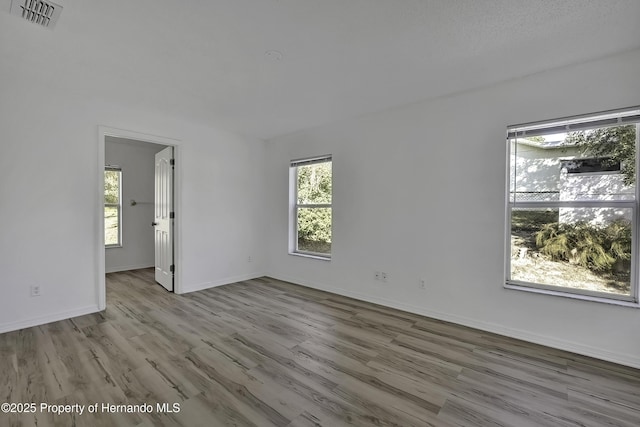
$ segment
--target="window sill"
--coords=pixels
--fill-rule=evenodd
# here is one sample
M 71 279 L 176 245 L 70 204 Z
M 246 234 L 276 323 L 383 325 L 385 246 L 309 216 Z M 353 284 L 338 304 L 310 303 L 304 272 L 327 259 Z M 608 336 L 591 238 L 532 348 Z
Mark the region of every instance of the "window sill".
M 620 300 L 611 298 L 602 297 L 564 292 L 547 289 L 536 288 L 510 283 L 505 283 L 503 288 L 514 290 L 561 297 L 580 300 L 621 306 L 633 308 L 640 308 L 640 303 L 636 302 Z
M 307 258 L 316 259 L 324 261 L 331 261 L 331 257 L 329 256 L 325 256 L 316 254 L 299 252 L 289 252 L 289 255 L 297 256 Z
M 121 245 L 105 245 L 105 249 L 121 248 L 124 247 L 120 244 Z

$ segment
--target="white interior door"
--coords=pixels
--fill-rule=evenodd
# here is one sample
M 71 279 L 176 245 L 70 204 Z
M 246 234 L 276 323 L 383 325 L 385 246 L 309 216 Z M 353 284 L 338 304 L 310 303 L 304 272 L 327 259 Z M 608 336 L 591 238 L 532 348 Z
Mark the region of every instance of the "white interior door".
M 173 147 L 167 147 L 155 155 L 155 204 L 153 225 L 155 229 L 155 280 L 169 291 L 173 291 L 174 287 L 174 261 L 173 238 L 173 223 L 174 219 L 173 206 Z

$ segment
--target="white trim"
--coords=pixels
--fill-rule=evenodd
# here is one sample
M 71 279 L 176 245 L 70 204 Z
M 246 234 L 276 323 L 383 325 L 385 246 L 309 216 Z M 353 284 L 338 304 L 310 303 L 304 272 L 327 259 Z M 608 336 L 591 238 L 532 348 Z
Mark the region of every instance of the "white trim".
M 217 287 L 243 281 L 250 280 L 261 277 L 265 277 L 265 273 L 252 273 L 248 274 L 219 279 L 214 281 L 201 283 L 187 286 L 183 287 L 181 294 L 190 293 Z
M 624 354 L 612 352 L 604 349 L 564 340 L 560 340 L 549 336 L 537 334 L 489 322 L 478 321 L 467 317 L 425 309 L 421 307 L 381 298 L 372 297 L 368 295 L 329 286 L 322 285 L 304 280 L 283 276 L 269 275 L 276 279 L 352 298 L 408 312 L 439 320 L 445 321 L 504 336 L 579 354 L 635 368 L 640 369 L 640 354 Z
M 331 255 L 324 255 L 317 253 L 311 252 L 293 251 L 288 253 L 290 254 L 288 255 L 298 256 L 306 258 L 316 259 L 326 261 L 331 261 Z
M 104 310 L 106 306 L 105 255 L 104 234 L 104 227 L 102 222 L 104 205 L 103 201 L 104 185 L 105 149 L 105 138 L 108 136 L 146 142 L 174 147 L 174 156 L 177 173 L 174 173 L 174 209 L 176 216 L 174 223 L 174 262 L 176 269 L 174 280 L 174 293 L 182 293 L 182 261 L 181 257 L 182 251 L 182 203 L 181 194 L 182 182 L 181 141 L 176 139 L 99 125 L 98 130 L 98 188 L 96 194 L 96 222 L 95 231 L 98 237 L 96 252 L 96 284 L 98 299 L 97 303 L 100 310 Z
M 54 322 L 65 320 L 76 317 L 95 313 L 101 311 L 97 305 L 93 305 L 80 308 L 56 313 L 36 318 L 2 324 L 0 324 L 0 334 L 27 328 L 34 327 Z
M 636 208 L 636 202 L 632 200 L 599 200 L 597 201 L 593 200 L 591 201 L 516 201 L 510 203 L 510 207 L 514 209 L 525 208 L 537 208 L 541 209 L 552 208 L 611 208 L 615 207 L 619 209 L 621 208 L 632 209 Z
M 638 152 L 640 145 L 640 122 L 636 126 L 636 132 L 635 151 L 636 149 L 635 161 L 636 165 L 635 170 L 636 177 L 635 188 L 635 199 L 636 207 L 633 211 L 632 244 L 631 253 L 632 253 L 631 268 L 631 274 L 630 295 L 634 298 L 636 303 L 640 303 L 640 264 L 639 260 L 640 252 L 640 234 L 639 225 L 640 214 L 638 210 L 640 207 L 640 179 L 638 179 L 638 173 L 640 173 L 640 155 Z
M 571 292 L 572 288 L 567 288 L 558 289 L 550 285 L 544 285 L 533 283 L 510 280 L 504 284 L 504 288 L 509 289 L 554 296 L 576 299 L 586 301 L 610 304 L 634 308 L 640 308 L 640 303 L 634 301 L 632 296 L 628 296 L 619 294 L 605 294 L 601 292 L 590 292 L 586 290 L 577 288 L 579 292 Z
M 307 165 L 323 163 L 332 161 L 332 154 L 329 154 L 321 156 L 306 158 L 296 159 L 290 161 L 290 166 L 293 167 L 303 166 Z
M 123 266 L 118 266 L 107 269 L 106 268 L 106 273 L 112 273 L 126 271 L 142 269 L 151 268 L 155 267 L 154 264 L 150 264 L 150 266 L 147 262 L 147 264 L 142 264 Z
M 505 282 L 511 277 L 511 253 L 512 249 L 511 244 L 511 228 L 512 226 L 511 209 L 511 145 L 509 139 L 507 137 L 506 150 L 505 193 L 504 205 L 505 213 L 505 225 L 504 252 L 503 256 L 504 262 L 504 270 L 503 268 Z M 517 175 L 517 162 L 515 163 L 513 172 L 515 177 Z M 514 186 L 514 192 L 515 190 L 515 184 Z
M 297 196 L 297 187 L 296 183 L 297 177 L 297 171 L 295 167 L 288 167 L 289 175 L 289 194 L 288 227 L 288 252 L 293 253 L 297 247 Z
M 520 137 L 524 137 L 567 132 L 589 129 L 596 127 L 600 127 L 621 126 L 640 122 L 640 106 L 630 107 L 586 114 L 577 115 L 566 117 L 507 126 L 508 134 L 509 139 Z

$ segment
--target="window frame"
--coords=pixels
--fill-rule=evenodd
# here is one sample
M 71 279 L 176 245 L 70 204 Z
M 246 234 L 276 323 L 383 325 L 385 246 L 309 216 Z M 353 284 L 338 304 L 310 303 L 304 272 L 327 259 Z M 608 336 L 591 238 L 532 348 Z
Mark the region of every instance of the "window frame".
M 506 146 L 505 249 L 504 288 L 572 298 L 640 308 L 639 294 L 640 288 L 639 282 L 640 228 L 638 223 L 640 202 L 640 106 L 615 110 L 510 126 L 507 127 Z M 625 295 L 543 284 L 511 279 L 512 249 L 511 243 L 512 227 L 512 212 L 513 208 L 549 208 L 553 209 L 568 208 L 610 208 L 631 209 L 632 238 L 631 249 L 630 291 L 629 295 Z M 517 166 L 511 164 L 514 159 L 512 149 L 512 142 L 522 137 L 619 126 L 636 125 L 635 158 L 636 170 L 634 200 L 553 201 L 517 201 L 517 181 L 513 184 L 511 180 L 512 172 L 517 178 Z M 618 173 L 608 171 L 590 173 L 599 175 Z
M 104 172 L 118 172 L 118 203 L 108 203 L 104 200 L 103 207 L 103 231 L 105 238 L 105 248 L 121 248 L 122 246 L 122 169 L 118 166 L 113 166 L 105 166 Z M 106 244 L 106 217 L 104 214 L 107 208 L 115 208 L 117 212 L 118 242 L 114 244 Z M 103 190 L 103 201 L 105 195 Z
M 331 154 L 327 155 L 299 159 L 290 161 L 289 172 L 289 197 L 290 201 L 289 218 L 289 247 L 288 254 L 293 255 L 318 259 L 327 261 L 331 260 L 332 254 L 301 250 L 298 247 L 298 213 L 299 209 L 330 209 L 332 214 L 331 217 L 331 234 L 333 243 L 333 191 L 332 192 L 331 203 L 317 204 L 302 204 L 298 203 L 298 167 L 315 164 L 327 163 L 331 163 L 331 181 L 333 190 L 333 159 Z
M 598 170 L 579 170 L 584 166 L 580 165 L 573 169 L 567 169 L 567 173 L 571 175 L 594 175 L 613 174 L 617 174 L 621 173 L 622 169 L 622 162 L 616 162 L 611 165 L 612 168 L 608 169 L 603 165 L 612 157 L 586 157 L 578 159 L 581 161 L 588 160 L 594 160 L 599 162 L 598 166 L 601 168 Z M 566 160 L 560 159 L 561 170 L 563 168 L 563 164 L 572 160 Z

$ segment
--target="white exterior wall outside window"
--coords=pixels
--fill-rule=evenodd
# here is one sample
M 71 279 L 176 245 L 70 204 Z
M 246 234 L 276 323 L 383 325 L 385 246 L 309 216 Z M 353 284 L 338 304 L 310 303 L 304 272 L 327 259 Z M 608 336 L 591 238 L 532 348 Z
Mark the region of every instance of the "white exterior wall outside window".
M 104 217 L 105 247 L 122 247 L 122 242 L 122 175 L 121 168 L 113 166 L 105 167 Z
M 317 157 L 290 161 L 290 219 L 289 254 L 300 255 L 329 260 L 331 256 L 332 228 L 332 157 L 327 155 Z
M 507 139 L 508 155 L 507 225 L 506 238 L 506 287 L 621 304 L 638 305 L 638 175 L 638 149 L 640 107 L 522 125 L 509 126 Z

